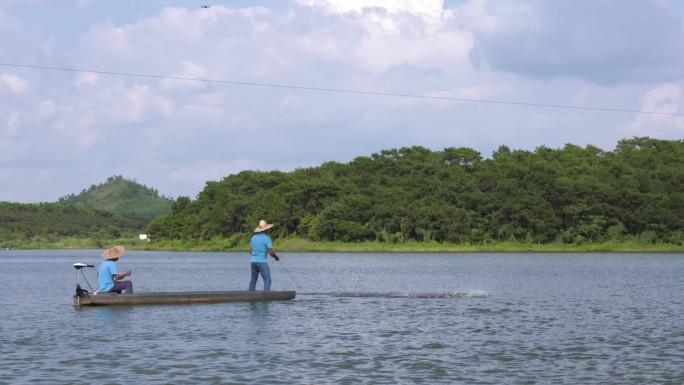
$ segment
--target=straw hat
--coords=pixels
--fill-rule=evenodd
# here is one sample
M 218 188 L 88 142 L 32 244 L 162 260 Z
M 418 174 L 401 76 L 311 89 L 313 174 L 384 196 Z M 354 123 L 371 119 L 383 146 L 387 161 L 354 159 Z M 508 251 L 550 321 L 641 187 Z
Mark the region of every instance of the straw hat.
M 273 224 L 269 224 L 264 220 L 260 220 L 259 225 L 254 231 L 256 233 L 262 232 L 269 229 L 274 226 Z
M 103 258 L 108 259 L 116 259 L 120 257 L 124 254 L 126 250 L 123 246 L 115 246 L 105 251 L 102 255 Z

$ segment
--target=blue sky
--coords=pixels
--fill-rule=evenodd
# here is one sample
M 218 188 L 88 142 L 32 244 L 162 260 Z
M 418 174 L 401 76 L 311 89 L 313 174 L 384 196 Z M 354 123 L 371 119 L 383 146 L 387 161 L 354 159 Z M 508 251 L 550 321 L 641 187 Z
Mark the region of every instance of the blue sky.
M 331 161 L 346 162 L 387 149 L 418 145 L 437 151 L 450 147 L 469 147 L 488 157 L 502 144 L 514 149 L 561 148 L 566 144 L 594 145 L 610 152 L 619 140 L 640 136 L 679 140 L 684 138 L 684 2 L 669 0 L 463 0 L 453 1 L 425 0 L 160 1 L 118 2 L 107 0 L 0 0 L 0 200 L 16 202 L 51 202 L 119 175 L 157 189 L 163 196 L 195 198 L 207 181 L 215 181 L 244 170 L 292 170 Z M 318 91 L 306 88 L 357 91 L 361 93 Z M 409 98 L 381 94 L 415 95 Z

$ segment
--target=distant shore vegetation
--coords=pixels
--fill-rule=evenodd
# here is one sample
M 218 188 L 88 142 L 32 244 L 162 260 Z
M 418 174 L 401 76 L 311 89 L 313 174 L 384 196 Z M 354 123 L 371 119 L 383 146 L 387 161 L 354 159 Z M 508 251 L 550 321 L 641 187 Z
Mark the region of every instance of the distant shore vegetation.
M 551 253 L 557 252 L 572 253 L 607 252 L 640 253 L 653 253 L 684 252 L 683 245 L 641 243 L 637 241 L 611 242 L 576 245 L 559 243 L 549 244 L 530 244 L 510 242 L 496 243 L 483 245 L 426 243 L 412 242 L 397 244 L 389 244 L 371 241 L 354 243 L 340 242 L 317 242 L 299 238 L 276 239 L 274 247 L 279 253 L 296 252 L 359 253 L 518 253 L 542 252 Z M 83 239 L 63 237 L 49 240 L 42 239 L 25 242 L 4 243 L 2 249 L 105 249 L 115 245 L 121 245 L 130 250 L 147 251 L 239 252 L 248 254 L 249 240 L 246 236 L 244 241 L 236 244 L 225 239 L 215 239 L 201 242 L 193 241 L 167 240 L 154 242 L 140 241 L 137 237 L 105 239 Z

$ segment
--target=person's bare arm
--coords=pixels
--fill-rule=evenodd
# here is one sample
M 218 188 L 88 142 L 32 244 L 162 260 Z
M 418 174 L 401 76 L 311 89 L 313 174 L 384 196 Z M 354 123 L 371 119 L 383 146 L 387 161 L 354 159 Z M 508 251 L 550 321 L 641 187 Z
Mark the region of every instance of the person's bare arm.
M 131 270 L 128 270 L 122 274 L 118 274 L 114 275 L 114 280 L 117 281 L 118 281 L 126 277 L 131 275 L 132 274 Z

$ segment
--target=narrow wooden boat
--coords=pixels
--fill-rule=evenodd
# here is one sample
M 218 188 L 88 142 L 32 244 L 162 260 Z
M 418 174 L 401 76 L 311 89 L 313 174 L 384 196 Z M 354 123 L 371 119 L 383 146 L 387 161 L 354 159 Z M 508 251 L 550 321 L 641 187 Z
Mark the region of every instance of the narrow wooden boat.
M 234 302 L 255 302 L 289 300 L 295 298 L 296 291 L 191 291 L 189 292 L 153 292 L 129 294 L 103 293 L 94 294 L 82 292 L 82 296 L 74 295 L 73 298 L 74 304 L 78 306 L 106 306 L 129 305 L 177 304 L 213 303 Z

